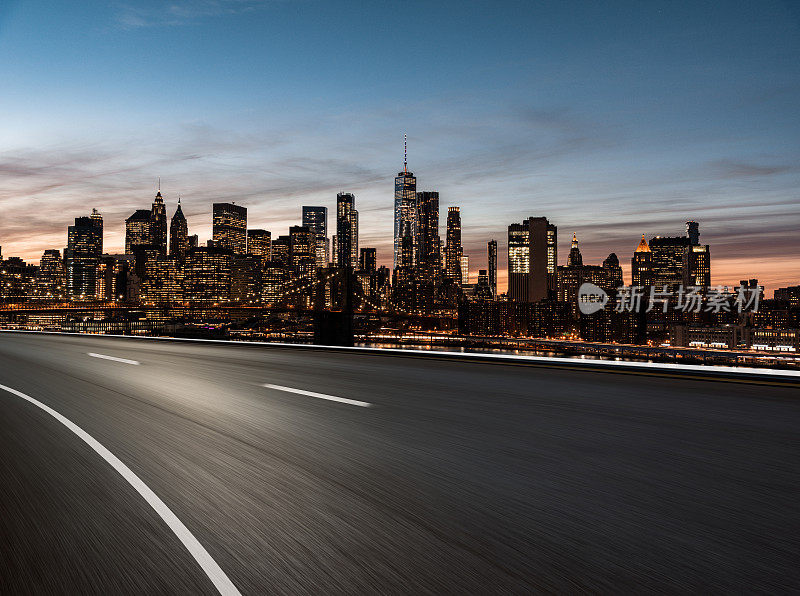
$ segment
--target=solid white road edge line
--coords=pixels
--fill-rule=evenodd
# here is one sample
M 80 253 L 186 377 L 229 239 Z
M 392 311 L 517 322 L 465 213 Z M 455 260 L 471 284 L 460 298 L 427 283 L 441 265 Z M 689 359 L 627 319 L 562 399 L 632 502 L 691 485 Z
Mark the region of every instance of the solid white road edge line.
M 4 385 L 0 384 L 1 389 L 25 400 L 44 411 L 66 427 L 81 439 L 117 471 L 145 500 L 165 522 L 194 558 L 221 594 L 225 596 L 240 596 L 240 593 L 225 573 L 195 537 L 160 498 L 129 468 L 105 447 L 80 427 L 50 407 L 19 391 Z
M 276 390 L 308 396 L 321 399 L 333 401 L 360 407 L 371 407 L 374 405 L 368 402 L 367 402 L 339 397 L 320 393 L 271 384 L 264 384 L 261 386 Z
M 111 356 L 95 353 L 86 353 L 91 357 L 109 360 L 123 363 L 133 365 L 137 365 L 141 364 L 138 361 L 127 359 Z

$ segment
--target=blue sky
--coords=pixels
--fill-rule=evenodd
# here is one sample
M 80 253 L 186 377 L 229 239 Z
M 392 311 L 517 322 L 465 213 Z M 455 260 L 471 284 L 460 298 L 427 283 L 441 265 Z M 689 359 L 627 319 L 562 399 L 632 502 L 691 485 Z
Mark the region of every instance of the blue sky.
M 248 207 L 251 225 L 282 234 L 299 220 L 301 204 L 334 205 L 336 191 L 355 191 L 361 218 L 361 246 L 378 246 L 379 261 L 390 263 L 393 175 L 402 167 L 402 134 L 409 135 L 409 167 L 417 174 L 419 190 L 440 190 L 443 213 L 448 205 L 461 205 L 466 249 L 474 271 L 485 266 L 485 241 L 495 237 L 503 247 L 507 223 L 542 214 L 559 226 L 561 261 L 565 260 L 572 231 L 579 233 L 585 262 L 598 263 L 612 250 L 627 264 L 640 236 L 680 234 L 686 219 L 700 220 L 702 241 L 711 243 L 713 283 L 727 283 L 756 275 L 771 287 L 800 282 L 800 10 L 795 2 L 371 2 L 212 0 L 157 2 L 78 2 L 4 0 L 0 6 L 0 237 L 3 253 L 36 260 L 45 248 L 64 247 L 69 221 L 97 206 L 105 216 L 107 250 L 122 250 L 124 217 L 150 203 L 158 175 L 171 212 L 180 193 L 191 231 L 209 238 L 211 201 L 232 199 Z

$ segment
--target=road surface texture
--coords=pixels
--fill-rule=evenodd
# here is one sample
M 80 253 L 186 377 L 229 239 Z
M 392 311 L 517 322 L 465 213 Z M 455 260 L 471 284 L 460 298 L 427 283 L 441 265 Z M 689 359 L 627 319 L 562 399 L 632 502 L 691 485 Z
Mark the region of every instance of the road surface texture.
M 789 593 L 800 589 L 800 512 L 798 496 L 800 389 L 791 387 L 347 352 L 95 337 L 1 333 L 0 338 L 0 383 L 47 405 L 87 432 L 134 472 L 177 515 L 242 594 L 370 594 L 589 592 Z M 59 420 L 4 389 L 0 394 L 0 593 L 217 593 L 213 583 L 168 525 L 124 477 Z

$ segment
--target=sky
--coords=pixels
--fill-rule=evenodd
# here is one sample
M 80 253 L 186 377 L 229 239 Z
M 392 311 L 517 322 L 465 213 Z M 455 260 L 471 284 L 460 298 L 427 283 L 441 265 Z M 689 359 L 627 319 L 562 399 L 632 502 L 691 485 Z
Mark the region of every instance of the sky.
M 701 241 L 711 245 L 713 285 L 756 277 L 770 289 L 800 283 L 800 5 L 790 0 L 622 2 L 344 2 L 305 0 L 40 1 L 1 0 L 0 15 L 0 244 L 4 254 L 36 262 L 45 249 L 65 247 L 67 226 L 96 207 L 104 216 L 106 253 L 124 250 L 124 218 L 151 203 L 159 176 L 170 217 L 179 195 L 191 232 L 205 240 L 211 236 L 211 203 L 231 200 L 248 208 L 249 227 L 269 229 L 275 238 L 299 223 L 302 205 L 326 205 L 333 228 L 336 192 L 354 192 L 360 216 L 360 246 L 376 246 L 380 263 L 391 265 L 393 178 L 403 166 L 403 133 L 408 135 L 409 169 L 417 175 L 418 190 L 439 190 L 442 214 L 451 205 L 461 206 L 464 244 L 473 275 L 486 266 L 486 241 L 498 240 L 501 289 L 505 284 L 507 225 L 531 216 L 545 216 L 559 228 L 559 262 L 565 264 L 573 231 L 578 235 L 585 263 L 598 264 L 611 252 L 617 252 L 630 284 L 630 258 L 642 235 L 683 235 L 687 219 L 700 221 Z

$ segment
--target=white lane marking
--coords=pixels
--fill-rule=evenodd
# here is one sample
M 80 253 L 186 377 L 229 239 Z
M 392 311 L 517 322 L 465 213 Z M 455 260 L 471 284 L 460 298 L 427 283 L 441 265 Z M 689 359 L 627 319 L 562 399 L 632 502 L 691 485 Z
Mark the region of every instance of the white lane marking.
M 267 388 L 302 395 L 338 402 L 360 407 L 372 407 L 373 404 L 366 402 L 319 393 L 271 384 L 263 384 L 262 386 Z
M 56 411 L 39 401 L 15 389 L 0 384 L 1 389 L 25 400 L 41 409 L 65 426 L 87 444 L 118 472 L 147 502 L 165 522 L 194 558 L 222 595 L 240 596 L 240 593 L 222 569 L 189 530 L 157 495 L 129 468 L 105 447 L 80 427 Z
M 137 365 L 141 364 L 138 361 L 127 359 L 111 356 L 95 353 L 86 353 L 92 357 L 114 361 L 132 365 Z

